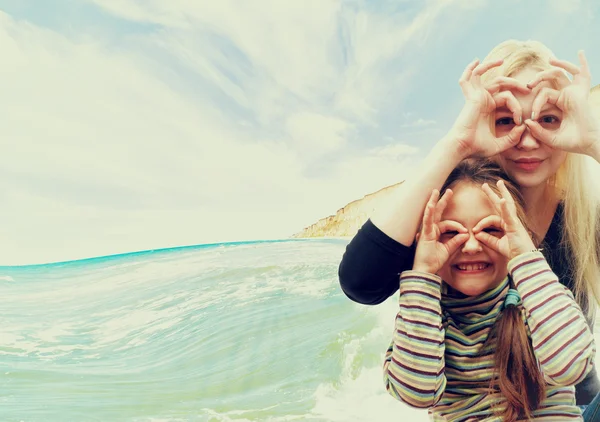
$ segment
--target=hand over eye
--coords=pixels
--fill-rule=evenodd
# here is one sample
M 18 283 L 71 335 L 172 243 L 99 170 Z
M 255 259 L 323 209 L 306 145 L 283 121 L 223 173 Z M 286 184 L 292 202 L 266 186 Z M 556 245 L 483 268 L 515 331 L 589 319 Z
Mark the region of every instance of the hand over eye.
M 439 199 L 439 193 L 436 189 L 432 193 L 425 209 L 421 230 L 417 237 L 417 246 L 413 268 L 415 270 L 434 274 L 438 272 L 453 252 L 457 250 L 459 246 L 465 242 L 468 238 L 467 229 L 459 223 L 451 221 L 441 221 L 441 217 L 453 193 L 450 189 L 447 189 L 443 196 Z

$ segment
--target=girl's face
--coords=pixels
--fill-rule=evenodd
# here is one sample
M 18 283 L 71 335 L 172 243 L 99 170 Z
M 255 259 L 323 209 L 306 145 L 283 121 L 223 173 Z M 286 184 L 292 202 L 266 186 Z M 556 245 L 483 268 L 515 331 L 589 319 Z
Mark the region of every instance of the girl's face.
M 554 149 L 540 142 L 533 137 L 530 131 L 526 129 L 517 145 L 499 154 L 496 159 L 505 170 L 521 187 L 528 188 L 539 186 L 556 174 L 566 157 L 567 152 Z M 562 120 L 562 112 L 555 105 L 545 104 L 542 108 L 539 116 L 535 116 L 535 120 L 544 128 L 551 131 L 559 130 Z M 545 81 L 538 85 L 528 94 L 513 92 L 522 109 L 523 121 L 531 117 L 533 101 L 540 90 L 545 87 L 554 88 L 549 82 Z M 512 113 L 506 108 L 500 108 L 496 110 L 494 121 L 495 123 L 496 136 L 500 137 L 509 133 L 515 124 L 512 117 Z M 511 77 L 526 83 L 534 78 L 539 71 L 533 68 L 526 68 Z
M 468 230 L 469 238 L 448 260 L 440 270 L 438 274 L 450 287 L 468 296 L 476 296 L 496 287 L 503 281 L 507 274 L 508 259 L 499 253 L 489 248 L 474 237 L 473 229 L 481 220 L 491 215 L 498 215 L 493 205 L 480 187 L 468 182 L 459 182 L 452 188 L 453 194 L 442 216 L 442 220 L 450 220 L 460 223 Z M 488 226 L 483 229 L 496 237 L 501 237 L 505 234 L 500 227 Z M 446 242 L 454 236 L 457 232 L 448 232 L 441 235 L 441 241 Z

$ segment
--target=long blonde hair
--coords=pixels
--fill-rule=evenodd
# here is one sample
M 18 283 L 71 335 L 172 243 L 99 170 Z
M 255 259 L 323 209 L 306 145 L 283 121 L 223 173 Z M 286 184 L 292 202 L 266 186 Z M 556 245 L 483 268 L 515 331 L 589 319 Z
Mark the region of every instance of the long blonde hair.
M 554 176 L 547 181 L 564 204 L 564 211 L 562 225 L 562 241 L 570 246 L 573 254 L 574 263 L 572 271 L 574 286 L 574 293 L 578 302 L 590 319 L 594 316 L 596 304 L 600 303 L 600 246 L 598 242 L 600 238 L 600 202 L 597 189 L 593 183 L 595 166 L 589 158 L 580 154 L 568 153 L 565 160 Z M 537 70 L 551 69 L 548 59 L 554 55 L 545 45 L 537 41 L 526 41 L 508 40 L 496 46 L 483 61 L 504 59 L 504 64 L 487 72 L 482 78 L 483 83 L 501 75 L 509 77 L 526 68 L 533 68 Z

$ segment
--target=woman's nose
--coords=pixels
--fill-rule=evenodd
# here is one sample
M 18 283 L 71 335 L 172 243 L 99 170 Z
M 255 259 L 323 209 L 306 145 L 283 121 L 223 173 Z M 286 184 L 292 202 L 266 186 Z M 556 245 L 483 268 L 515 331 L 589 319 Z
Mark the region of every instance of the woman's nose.
M 525 129 L 518 144 L 516 146 L 517 149 L 525 151 L 529 151 L 534 150 L 540 147 L 540 142 L 535 138 L 534 138 L 529 129 Z

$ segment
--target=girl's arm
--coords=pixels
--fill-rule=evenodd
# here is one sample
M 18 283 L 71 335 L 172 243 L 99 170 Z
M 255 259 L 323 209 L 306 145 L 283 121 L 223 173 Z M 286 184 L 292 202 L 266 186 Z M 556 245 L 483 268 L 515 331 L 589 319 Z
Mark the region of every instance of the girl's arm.
M 441 221 L 441 216 L 453 193 L 449 188 L 440 199 L 438 190 L 433 190 L 425 208 L 422 226 L 416 250 L 413 270 L 403 272 L 400 278 L 400 308 L 395 321 L 395 329 L 393 341 L 387 351 L 384 366 L 384 376 L 386 388 L 391 395 L 414 407 L 423 408 L 431 407 L 438 403 L 445 389 L 446 384 L 444 355 L 445 351 L 445 331 L 443 327 L 440 301 L 442 280 L 439 276 L 435 275 L 448 259 L 468 238 L 465 228 L 457 222 Z M 440 240 L 441 234 L 449 230 L 458 232 L 453 238 L 445 242 Z
M 438 403 L 445 389 L 446 379 L 444 372 L 445 332 L 442 324 L 441 301 L 441 280 L 437 275 L 416 271 L 407 271 L 402 274 L 400 284 L 400 308 L 396 318 L 393 340 L 385 355 L 384 370 L 384 380 L 387 391 L 395 398 L 413 407 L 420 408 L 429 408 Z
M 546 382 L 552 385 L 573 385 L 579 383 L 592 370 L 596 351 L 593 335 L 580 308 L 575 301 L 571 292 L 559 283 L 557 276 L 553 273 L 541 252 L 528 252 L 511 259 L 508 268 L 522 299 L 528 326 L 530 330 L 533 348 Z

